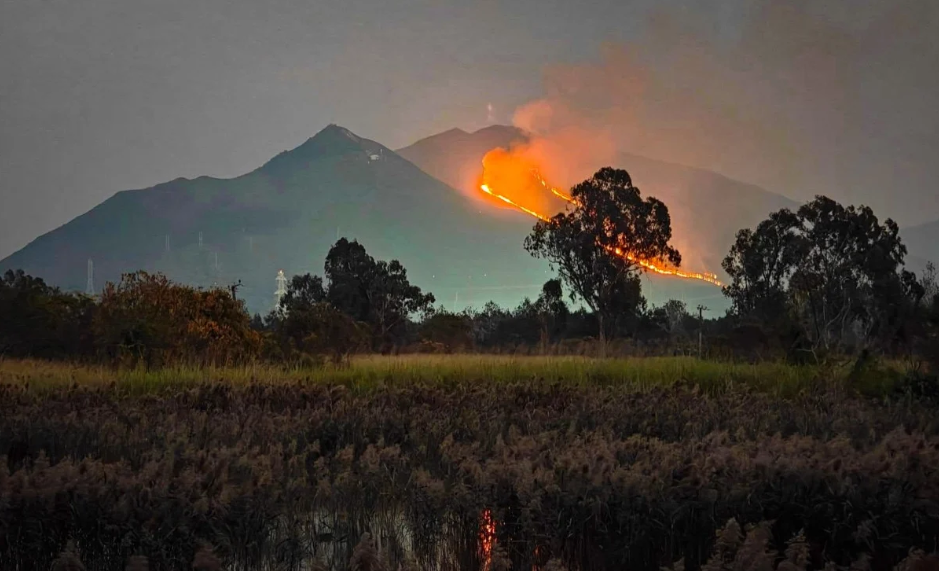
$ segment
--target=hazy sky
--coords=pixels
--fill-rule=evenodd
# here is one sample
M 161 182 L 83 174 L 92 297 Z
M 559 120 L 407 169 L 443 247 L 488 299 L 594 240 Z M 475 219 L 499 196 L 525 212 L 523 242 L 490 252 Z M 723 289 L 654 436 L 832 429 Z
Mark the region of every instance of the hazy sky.
M 0 258 L 123 189 L 145 187 L 181 176 L 234 176 L 254 169 L 276 153 L 295 146 L 332 121 L 393 148 L 453 126 L 475 130 L 491 121 L 511 122 L 516 108 L 536 100 L 563 111 L 562 123 L 610 124 L 630 150 L 715 169 L 799 199 L 824 191 L 841 200 L 867 202 L 907 224 L 939 218 L 937 43 L 930 30 L 939 29 L 935 0 L 862 1 L 754 0 L 625 1 L 511 0 L 335 1 L 297 0 L 0 0 Z M 614 95 L 634 98 L 631 104 L 596 100 L 610 78 Z M 637 72 L 647 86 L 637 94 L 631 87 Z M 759 117 L 764 104 L 771 121 Z

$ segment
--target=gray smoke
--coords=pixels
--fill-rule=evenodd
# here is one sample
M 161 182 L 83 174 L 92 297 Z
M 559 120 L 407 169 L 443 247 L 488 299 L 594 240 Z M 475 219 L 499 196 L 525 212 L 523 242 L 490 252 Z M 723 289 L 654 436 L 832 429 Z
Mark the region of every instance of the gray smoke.
M 939 218 L 939 28 L 939 3 L 935 0 L 818 1 L 804 0 L 759 0 L 740 3 L 739 24 L 722 28 L 713 19 L 685 11 L 658 11 L 641 40 L 623 45 L 607 45 L 598 61 L 584 65 L 559 65 L 546 72 L 544 97 L 517 110 L 515 124 L 541 136 L 543 147 L 610 154 L 614 149 L 714 170 L 803 201 L 821 193 L 845 202 L 869 204 L 883 217 L 891 216 L 906 225 Z

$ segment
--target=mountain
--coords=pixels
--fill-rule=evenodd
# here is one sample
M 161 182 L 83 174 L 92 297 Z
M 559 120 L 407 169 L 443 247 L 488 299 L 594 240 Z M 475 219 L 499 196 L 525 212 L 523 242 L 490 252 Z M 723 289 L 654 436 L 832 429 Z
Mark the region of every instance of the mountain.
M 457 128 L 424 138 L 396 152 L 419 167 L 427 173 L 454 188 L 465 190 L 475 189 L 480 171 L 482 157 L 489 151 L 498 147 L 509 148 L 513 143 L 526 141 L 527 137 L 524 132 L 514 127 L 498 125 L 494 125 L 469 133 Z
M 939 263 L 939 220 L 908 228 L 901 229 L 901 237 L 908 250 L 907 264 L 913 269 L 919 271 L 925 268 L 927 262 Z
M 493 126 L 471 133 L 455 129 L 422 140 L 397 152 L 332 124 L 296 148 L 282 152 L 257 169 L 236 178 L 179 178 L 153 187 L 119 192 L 93 209 L 39 238 L 0 262 L 0 272 L 18 268 L 67 289 L 85 291 L 90 259 L 95 291 L 124 273 L 140 270 L 163 273 L 177 281 L 203 287 L 243 282 L 238 292 L 252 311 L 265 312 L 272 307 L 276 274 L 321 273 L 326 252 L 339 236 L 359 240 L 376 259 L 400 259 L 413 283 L 435 294 L 439 302 L 458 308 L 492 301 L 514 307 L 524 296 L 536 297 L 548 273 L 546 264 L 529 256 L 521 246 L 533 220 L 512 210 L 494 208 L 453 187 L 472 188 L 484 153 L 526 136 L 513 127 Z M 794 205 L 787 199 L 704 170 L 624 154 L 620 161 L 644 193 L 662 197 L 672 210 L 677 244 L 685 254 L 687 268 L 716 269 L 737 228 L 755 224 L 773 209 Z M 674 296 L 693 304 L 704 299 L 715 310 L 724 302 L 715 287 L 666 278 L 646 280 L 646 295 L 656 304 Z
M 775 210 L 799 207 L 795 201 L 756 186 L 738 181 L 708 170 L 674 164 L 632 154 L 620 154 L 616 165 L 585 165 L 580 174 L 584 180 L 603 166 L 612 166 L 626 169 L 643 195 L 654 196 L 666 203 L 672 217 L 674 243 L 683 254 L 683 267 L 720 273 L 720 264 L 733 242 L 736 233 L 740 228 L 753 227 Z M 453 187 L 470 191 L 478 179 L 482 157 L 494 147 L 508 148 L 513 144 L 527 141 L 527 134 L 513 127 L 495 125 L 470 133 L 456 129 L 425 138 L 397 152 L 431 175 Z M 659 298 L 673 296 L 694 300 L 699 299 L 720 303 L 720 294 L 710 286 L 691 287 L 688 283 L 668 278 L 659 278 L 647 283 L 647 294 Z
M 141 269 L 162 272 L 173 280 L 205 287 L 243 281 L 239 293 L 253 311 L 265 312 L 272 307 L 276 272 L 282 269 L 288 276 L 306 272 L 321 273 L 326 252 L 339 236 L 360 240 L 371 255 L 381 259 L 399 259 L 408 270 L 411 282 L 437 295 L 438 301 L 460 306 L 493 298 L 503 304 L 517 304 L 522 290 L 528 296 L 537 291 L 546 273 L 545 264 L 526 255 L 521 245 L 531 223 L 510 215 L 481 217 L 480 206 L 389 149 L 332 124 L 295 149 L 281 153 L 256 170 L 233 179 L 179 178 L 150 188 L 120 192 L 74 220 L 42 236 L 0 262 L 0 271 L 19 268 L 69 290 L 86 290 L 87 262 L 92 259 L 95 290 L 125 273 Z

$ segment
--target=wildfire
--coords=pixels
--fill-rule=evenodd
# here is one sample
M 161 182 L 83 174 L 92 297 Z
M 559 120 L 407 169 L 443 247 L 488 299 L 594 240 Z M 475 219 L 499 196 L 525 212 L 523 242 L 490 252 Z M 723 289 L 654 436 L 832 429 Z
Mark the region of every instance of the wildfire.
M 496 538 L 496 524 L 490 509 L 484 509 L 480 515 L 479 544 L 479 557 L 482 564 L 483 571 L 488 571 L 491 566 L 493 548 Z
M 500 169 L 511 159 L 509 154 L 500 148 L 487 154 L 483 161 L 484 169 L 483 180 L 479 188 L 483 192 L 526 214 L 544 221 L 549 221 L 550 217 L 530 207 L 521 204 L 494 190 L 492 185 L 503 181 L 507 178 L 519 185 L 523 185 L 532 180 L 536 181 L 541 187 L 555 197 L 572 204 L 577 204 L 575 199 L 547 183 L 536 167 L 530 164 L 521 163 L 512 165 L 512 172 L 507 176 L 502 176 L 500 181 L 493 176 L 491 172 L 494 161 L 490 158 L 495 156 Z M 616 255 L 638 264 L 647 270 L 656 274 L 700 281 L 714 285 L 719 287 L 723 285 L 715 274 L 706 272 L 685 272 L 660 261 L 639 259 L 630 253 L 619 248 L 610 250 Z M 527 179 L 518 175 L 519 168 L 525 171 Z

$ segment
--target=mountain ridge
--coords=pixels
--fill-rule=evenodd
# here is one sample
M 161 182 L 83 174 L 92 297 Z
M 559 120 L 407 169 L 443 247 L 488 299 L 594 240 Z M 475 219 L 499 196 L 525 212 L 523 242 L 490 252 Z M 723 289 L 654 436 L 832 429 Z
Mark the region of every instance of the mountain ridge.
M 140 269 L 163 272 L 172 279 L 204 288 L 242 281 L 240 292 L 252 311 L 266 311 L 272 304 L 277 270 L 290 274 L 321 272 L 326 250 L 339 236 L 360 240 L 375 258 L 402 260 L 413 282 L 455 309 L 492 300 L 504 305 L 516 305 L 524 295 L 535 297 L 548 273 L 546 264 L 529 256 L 521 246 L 534 221 L 515 211 L 494 207 L 476 199 L 482 156 L 492 148 L 508 146 L 526 135 L 514 127 L 494 125 L 469 133 L 457 127 L 425 138 L 396 151 L 332 123 L 297 146 L 281 152 L 251 171 L 226 179 L 207 176 L 177 178 L 148 187 L 117 192 L 108 199 L 0 261 L 0 271 L 19 268 L 67 289 L 85 290 L 87 259 L 93 260 L 96 292 L 107 281 L 117 281 L 122 273 Z M 780 195 L 698 167 L 679 165 L 623 153 L 613 166 L 626 168 L 643 194 L 663 199 L 672 213 L 675 245 L 685 254 L 684 269 L 717 271 L 738 229 L 755 225 L 773 210 L 798 204 Z M 654 276 L 647 281 L 647 293 L 655 304 L 669 298 L 711 300 L 708 305 L 722 305 L 720 293 L 713 286 Z
M 121 191 L 66 224 L 39 237 L 0 262 L 0 270 L 20 268 L 66 289 L 85 290 L 87 259 L 93 260 L 95 288 L 98 292 L 105 281 L 117 281 L 122 273 L 138 270 L 161 271 L 174 280 L 198 286 L 227 285 L 240 279 L 245 286 L 239 291 L 253 311 L 264 311 L 272 305 L 276 271 L 320 273 L 327 248 L 340 236 L 360 240 L 371 254 L 382 259 L 398 258 L 407 267 L 413 283 L 447 298 L 472 299 L 471 288 L 532 284 L 532 276 L 545 276 L 546 267 L 523 252 L 522 241 L 531 224 L 512 216 L 479 216 L 480 206 L 379 143 L 361 137 L 337 125 L 330 125 L 293 149 L 279 153 L 258 168 L 230 179 L 180 177 L 148 188 Z M 505 295 L 499 302 L 512 303 Z

